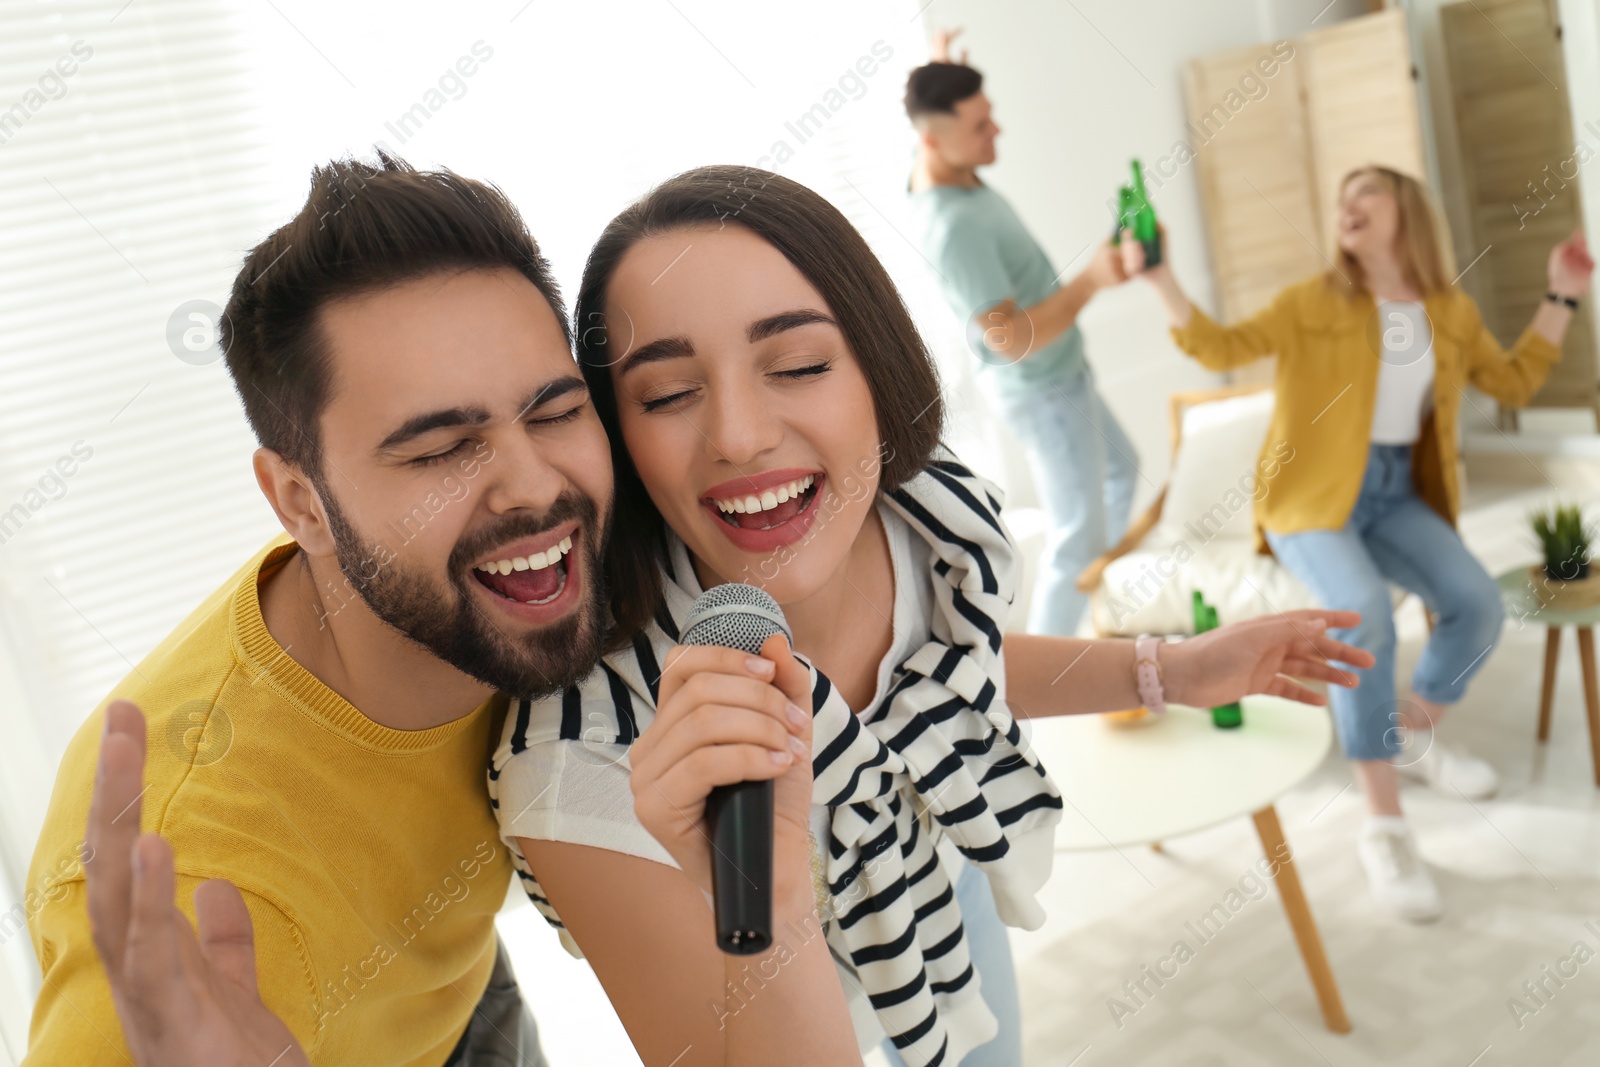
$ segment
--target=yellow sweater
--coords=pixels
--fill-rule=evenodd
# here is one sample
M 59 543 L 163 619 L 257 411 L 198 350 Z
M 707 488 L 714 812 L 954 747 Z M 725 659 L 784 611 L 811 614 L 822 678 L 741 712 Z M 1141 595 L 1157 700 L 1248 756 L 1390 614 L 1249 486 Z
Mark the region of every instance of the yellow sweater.
M 147 656 L 111 695 L 137 701 L 149 721 L 142 829 L 166 836 L 176 853 L 179 905 L 193 922 L 192 891 L 207 878 L 226 877 L 241 889 L 254 923 L 260 991 L 320 1066 L 439 1067 L 456 1044 L 486 986 L 496 953 L 493 919 L 505 897 L 512 868 L 488 806 L 485 765 L 500 702 L 490 701 L 465 718 L 414 733 L 375 724 L 289 657 L 265 628 L 257 595 L 258 581 L 295 554 L 295 544 L 281 537 L 256 556 Z M 103 724 L 104 705 L 78 730 L 63 759 L 28 881 L 29 926 L 45 982 L 32 1019 L 29 1067 L 128 1067 L 127 1054 L 88 923 L 79 850 L 84 834 Z
M 1275 407 L 1260 466 L 1266 488 L 1255 504 L 1257 547 L 1266 552 L 1262 529 L 1280 533 L 1342 528 L 1353 509 L 1362 483 L 1371 430 L 1381 351 L 1377 308 L 1369 293 L 1348 299 L 1319 276 L 1283 289 L 1266 309 L 1237 326 L 1223 327 L 1196 308 L 1187 326 L 1171 330 L 1176 344 L 1210 370 L 1224 371 L 1276 354 Z M 1413 452 L 1413 480 L 1420 497 L 1452 524 L 1458 511 L 1457 418 L 1467 382 L 1513 408 L 1525 405 L 1559 359 L 1561 349 L 1528 328 L 1507 353 L 1484 325 L 1474 300 L 1455 287 L 1425 299 L 1424 307 L 1432 328 L 1435 365 L 1432 414 L 1425 419 Z M 1286 441 L 1293 460 L 1270 457 Z

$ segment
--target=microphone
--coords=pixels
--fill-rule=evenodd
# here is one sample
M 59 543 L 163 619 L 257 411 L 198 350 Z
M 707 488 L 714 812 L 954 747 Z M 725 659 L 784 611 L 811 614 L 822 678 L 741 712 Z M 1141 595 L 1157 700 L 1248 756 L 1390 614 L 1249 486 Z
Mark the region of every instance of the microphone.
M 771 779 L 714 787 L 706 800 L 706 817 L 713 847 L 712 868 L 717 947 L 729 955 L 757 954 L 772 945 L 774 785 Z M 682 633 L 682 644 L 721 646 L 756 655 L 769 636 L 782 633 L 792 644 L 793 638 L 779 604 L 762 589 L 741 582 L 716 586 L 697 597 Z

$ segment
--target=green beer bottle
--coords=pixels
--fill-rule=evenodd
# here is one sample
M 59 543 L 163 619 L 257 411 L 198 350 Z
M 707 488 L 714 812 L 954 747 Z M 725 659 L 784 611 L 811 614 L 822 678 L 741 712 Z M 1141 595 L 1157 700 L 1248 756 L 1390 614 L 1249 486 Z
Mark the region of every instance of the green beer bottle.
M 1130 190 L 1130 202 L 1131 216 L 1129 228 L 1143 247 L 1146 269 L 1159 265 L 1162 259 L 1162 246 L 1155 213 L 1147 195 L 1141 166 L 1138 159 L 1132 159 L 1131 166 L 1133 180 Z
M 1205 603 L 1201 592 L 1197 590 L 1192 593 L 1192 604 L 1196 635 L 1218 628 L 1219 621 L 1216 609 Z M 1236 701 L 1228 704 L 1211 708 L 1213 725 L 1218 728 L 1227 729 L 1236 728 L 1242 725 L 1242 708 L 1240 703 Z
M 1132 229 L 1134 224 L 1134 216 L 1135 212 L 1132 206 L 1133 191 L 1128 185 L 1118 186 L 1117 196 L 1118 204 L 1111 241 L 1112 245 L 1120 245 L 1123 231 Z

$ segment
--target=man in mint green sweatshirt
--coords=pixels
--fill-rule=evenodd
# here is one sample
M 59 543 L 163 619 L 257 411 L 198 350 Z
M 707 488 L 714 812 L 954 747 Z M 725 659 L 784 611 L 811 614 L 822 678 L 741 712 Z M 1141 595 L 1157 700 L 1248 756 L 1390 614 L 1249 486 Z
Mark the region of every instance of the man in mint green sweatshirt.
M 976 170 L 995 161 L 996 124 L 978 72 L 964 63 L 934 61 L 910 73 L 904 106 L 919 135 L 918 157 L 910 182 L 910 200 L 923 254 L 938 272 L 945 299 L 967 327 L 968 344 L 981 365 L 978 377 L 992 406 L 1024 447 L 1049 525 L 1027 629 L 1032 633 L 1072 635 L 1079 624 L 1087 598 L 1075 586 L 1079 572 L 1122 536 L 1131 510 L 1137 466 L 1133 446 L 1096 389 L 1075 319 L 1096 292 L 1127 280 L 1114 247 L 1105 242 L 1083 271 L 1062 285 L 1052 263 L 1005 198 L 981 181 Z

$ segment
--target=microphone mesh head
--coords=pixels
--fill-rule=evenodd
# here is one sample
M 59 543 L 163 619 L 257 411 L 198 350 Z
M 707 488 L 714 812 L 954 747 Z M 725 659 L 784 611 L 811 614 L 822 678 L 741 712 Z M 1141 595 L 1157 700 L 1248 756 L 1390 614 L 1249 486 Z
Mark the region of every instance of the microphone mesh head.
M 769 636 L 781 633 L 792 643 L 793 639 L 781 608 L 770 595 L 758 587 L 741 583 L 726 583 L 706 591 L 697 598 L 686 621 L 682 637 L 683 645 L 713 645 L 757 654 Z

